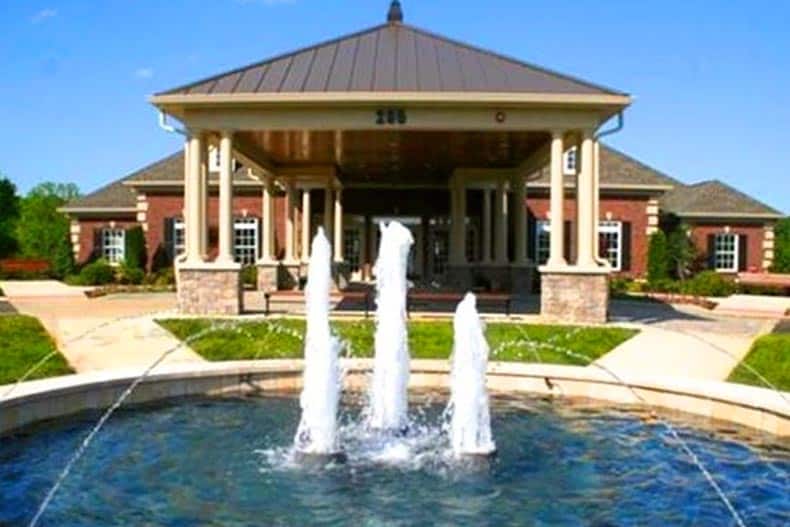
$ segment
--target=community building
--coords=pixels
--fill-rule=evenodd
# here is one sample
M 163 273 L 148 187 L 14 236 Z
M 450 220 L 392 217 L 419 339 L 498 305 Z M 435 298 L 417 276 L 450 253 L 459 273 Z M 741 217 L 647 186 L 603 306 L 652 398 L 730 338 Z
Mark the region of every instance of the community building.
M 411 230 L 415 241 L 408 268 L 415 287 L 455 290 L 507 291 L 517 295 L 541 294 L 542 314 L 568 321 L 599 322 L 606 319 L 609 275 L 645 276 L 648 236 L 669 222 L 683 222 L 711 268 L 724 273 L 767 270 L 773 259 L 773 225 L 782 214 L 717 180 L 687 185 L 602 143 L 603 136 L 620 130 L 629 95 L 427 32 L 404 23 L 400 2 L 394 1 L 382 25 L 157 94 L 151 102 L 163 112 L 162 128 L 185 135 L 185 148 L 69 204 L 63 209 L 72 219 L 72 241 L 78 262 L 103 257 L 116 264 L 124 259 L 125 230 L 138 225 L 145 231 L 150 266 L 177 265 L 179 308 L 186 313 L 239 313 L 242 309 L 240 269 L 257 265 L 260 290 L 297 289 L 304 281 L 312 237 L 321 226 L 332 244 L 337 287 L 372 280 L 381 221 L 399 220 Z M 167 124 L 168 116 L 181 122 L 182 129 Z M 619 125 L 602 129 L 615 116 Z

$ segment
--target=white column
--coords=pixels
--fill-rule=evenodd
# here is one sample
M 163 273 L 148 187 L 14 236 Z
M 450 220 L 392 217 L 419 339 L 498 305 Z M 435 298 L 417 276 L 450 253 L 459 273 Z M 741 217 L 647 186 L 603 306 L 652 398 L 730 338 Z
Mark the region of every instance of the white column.
M 492 255 L 492 224 L 491 219 L 492 209 L 491 205 L 492 191 L 487 188 L 483 190 L 483 212 L 482 227 L 483 231 L 482 236 L 483 264 L 490 264 Z
M 332 189 L 330 184 L 327 184 L 324 190 L 324 212 L 323 225 L 325 234 L 330 242 L 333 240 L 333 211 L 334 203 L 332 197 Z
M 219 191 L 219 249 L 217 263 L 234 263 L 233 245 L 234 231 L 233 208 L 233 182 L 232 159 L 232 132 L 223 131 L 220 138 L 219 151 L 220 158 Z
M 273 182 L 271 176 L 264 176 L 264 181 L 262 197 L 262 247 L 261 260 L 265 262 L 272 262 L 274 259 L 274 234 L 273 230 L 274 224 L 273 206 L 272 199 Z
M 204 261 L 208 257 L 209 247 L 209 216 L 208 212 L 209 178 L 208 153 L 208 145 L 204 135 L 201 136 L 201 146 L 199 152 L 200 173 L 199 194 L 200 205 L 199 206 L 199 218 L 198 223 L 200 231 L 200 253 Z
M 311 193 L 309 188 L 305 188 L 302 190 L 301 243 L 301 258 L 303 263 L 309 262 L 310 254 L 311 228 Z
M 527 196 L 526 189 L 526 182 L 524 177 L 519 175 L 515 178 L 514 183 L 515 187 L 514 192 L 514 199 L 515 241 L 514 248 L 515 256 L 514 260 L 517 265 L 524 265 L 527 261 L 527 219 L 526 200 Z
M 342 200 L 342 190 L 336 188 L 334 198 L 334 227 L 333 231 L 334 245 L 334 261 L 341 264 L 344 260 L 344 255 L 343 251 L 344 239 L 343 209 Z
M 295 218 L 296 207 L 295 198 L 295 190 L 291 182 L 286 182 L 285 205 L 286 212 L 285 239 L 285 262 L 292 263 L 296 261 L 295 243 L 296 239 Z
M 563 162 L 564 147 L 563 142 L 563 132 L 557 131 L 552 133 L 550 168 L 550 256 L 546 267 L 563 267 L 567 265 L 564 255 L 564 185 Z
M 200 151 L 203 146 L 202 136 L 198 134 L 189 137 L 187 146 L 185 150 L 186 157 L 185 188 L 185 212 L 186 262 L 194 264 L 203 261 L 201 249 L 200 207 L 201 203 L 200 194 L 201 173 L 200 160 Z
M 599 228 L 600 217 L 600 144 L 596 139 L 593 144 L 593 226 L 593 252 L 594 260 L 599 264 L 603 263 L 600 257 Z
M 509 216 L 508 205 L 508 194 L 506 186 L 506 181 L 500 178 L 497 183 L 495 207 L 495 228 L 496 232 L 495 241 L 495 260 L 497 265 L 507 265 L 508 261 L 508 243 L 507 245 Z
M 577 245 L 578 249 L 577 266 L 584 268 L 592 268 L 597 267 L 593 252 L 593 223 L 594 201 L 593 144 L 592 130 L 583 130 L 581 156 L 581 170 L 578 178 L 577 187 Z

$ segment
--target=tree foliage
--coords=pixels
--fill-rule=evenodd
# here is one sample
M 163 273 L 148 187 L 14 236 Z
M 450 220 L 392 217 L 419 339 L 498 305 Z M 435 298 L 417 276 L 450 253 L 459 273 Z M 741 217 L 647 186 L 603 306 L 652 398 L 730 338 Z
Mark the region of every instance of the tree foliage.
M 9 180 L 0 174 L 0 258 L 4 258 L 13 254 L 17 250 L 17 245 L 15 235 L 15 229 L 19 214 L 19 199 L 15 185 Z
M 57 210 L 67 202 L 80 194 L 74 184 L 43 183 L 32 189 L 25 198 L 21 200 L 19 220 L 16 231 L 21 254 L 27 258 L 43 259 L 50 262 L 54 273 L 60 276 L 64 276 L 73 269 L 73 258 L 67 255 L 71 253 L 69 219 Z
M 694 265 L 698 258 L 698 252 L 696 246 L 690 236 L 688 227 L 684 225 L 678 225 L 674 230 L 670 232 L 667 238 L 667 255 L 670 271 L 674 278 L 684 280 L 690 277 L 694 272 Z
M 661 229 L 650 235 L 648 251 L 647 274 L 647 279 L 649 283 L 656 283 L 668 279 L 669 265 L 667 243 L 667 238 L 665 234 Z
M 790 216 L 779 221 L 775 227 L 774 256 L 774 261 L 772 271 L 779 273 L 790 273 Z

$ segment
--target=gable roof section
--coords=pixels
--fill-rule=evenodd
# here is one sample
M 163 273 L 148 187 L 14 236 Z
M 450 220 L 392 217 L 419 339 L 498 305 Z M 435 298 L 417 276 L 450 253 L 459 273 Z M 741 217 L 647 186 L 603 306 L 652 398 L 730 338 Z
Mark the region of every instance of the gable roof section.
M 600 151 L 600 183 L 603 188 L 632 189 L 640 189 L 662 191 L 667 191 L 682 184 L 673 178 L 607 145 L 601 144 Z M 537 178 L 530 180 L 530 184 L 543 187 L 548 187 L 550 183 L 550 174 L 549 167 L 544 167 Z M 573 176 L 566 176 L 566 180 L 573 180 Z
M 440 92 L 529 93 L 624 96 L 626 94 L 444 37 L 402 23 L 388 23 L 252 64 L 157 94 L 155 97 L 174 95 L 214 95 L 280 93 L 355 92 Z
M 126 178 L 122 178 L 91 193 L 71 201 L 60 209 L 64 213 L 95 212 L 110 212 L 127 213 L 135 211 L 137 202 L 136 193 L 131 187 L 125 185 Z
M 710 180 L 691 185 L 685 185 L 677 187 L 663 196 L 660 201 L 661 209 L 681 217 L 705 217 L 716 218 L 725 217 L 748 218 L 780 218 L 784 216 L 778 211 L 718 180 Z

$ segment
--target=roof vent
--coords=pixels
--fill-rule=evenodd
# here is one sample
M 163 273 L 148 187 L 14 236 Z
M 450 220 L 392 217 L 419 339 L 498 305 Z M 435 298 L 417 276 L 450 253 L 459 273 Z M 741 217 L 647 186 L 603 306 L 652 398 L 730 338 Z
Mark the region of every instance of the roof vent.
M 399 23 L 403 22 L 403 11 L 399 0 L 393 0 L 389 9 L 387 17 L 387 21 L 390 23 Z

